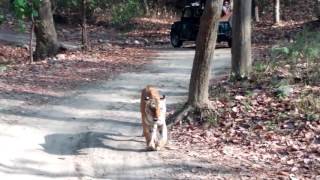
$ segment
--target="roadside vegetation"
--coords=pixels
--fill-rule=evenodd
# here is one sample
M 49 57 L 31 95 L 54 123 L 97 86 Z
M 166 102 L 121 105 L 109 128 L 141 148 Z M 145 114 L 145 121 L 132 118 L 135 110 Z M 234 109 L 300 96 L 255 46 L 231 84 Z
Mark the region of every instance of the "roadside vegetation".
M 81 6 L 81 1 L 52 1 L 53 16 L 56 28 L 57 35 L 59 42 L 70 44 L 76 48 L 70 49 L 66 49 L 53 56 L 46 57 L 40 61 L 30 62 L 30 54 L 29 37 L 31 28 L 30 14 L 33 14 L 35 19 L 38 15 L 37 11 L 24 0 L 17 0 L 12 4 L 5 2 L 0 3 L 0 32 L 11 35 L 16 37 L 9 42 L 0 40 L 0 61 L 1 95 L 10 96 L 14 93 L 28 94 L 29 93 L 39 93 L 45 95 L 63 96 L 64 94 L 84 85 L 110 79 L 122 72 L 137 71 L 146 63 L 146 58 L 154 55 L 153 51 L 146 48 L 147 47 L 168 44 L 168 29 L 172 20 L 168 20 L 164 18 L 145 17 L 143 7 L 137 0 L 131 0 L 124 3 L 117 2 L 112 4 L 106 1 L 88 1 L 87 6 L 87 23 L 86 27 L 88 43 L 88 50 L 82 49 L 82 36 L 81 13 L 79 10 Z M 43 103 L 49 100 L 44 99 L 42 100 L 30 100 Z M 26 38 L 28 41 L 20 41 Z M 14 11 L 14 9 L 19 9 L 19 11 Z M 35 52 L 35 46 L 32 51 Z M 20 38 L 22 34 L 24 38 Z
M 319 179 L 320 169 L 320 71 L 320 22 L 310 19 L 301 11 L 293 16 L 286 14 L 292 11 L 289 6 L 282 9 L 290 20 L 283 21 L 281 25 L 271 26 L 272 16 L 264 16 L 262 21 L 254 23 L 253 34 L 253 42 L 254 60 L 252 72 L 249 78 L 238 81 L 230 80 L 229 76 L 218 77 L 212 80 L 209 92 L 213 110 L 201 111 L 194 111 L 191 117 L 178 122 L 173 127 L 171 134 L 173 152 L 164 152 L 164 158 L 169 157 L 177 160 L 182 159 L 199 162 L 196 166 L 176 172 L 177 177 L 185 174 L 184 178 L 205 179 L 223 178 L 232 179 L 244 178 L 263 179 L 275 178 L 290 179 Z M 297 7 L 301 4 L 297 2 L 293 7 Z M 304 1 L 303 6 L 310 7 Z M 174 157 L 173 153 L 179 155 Z

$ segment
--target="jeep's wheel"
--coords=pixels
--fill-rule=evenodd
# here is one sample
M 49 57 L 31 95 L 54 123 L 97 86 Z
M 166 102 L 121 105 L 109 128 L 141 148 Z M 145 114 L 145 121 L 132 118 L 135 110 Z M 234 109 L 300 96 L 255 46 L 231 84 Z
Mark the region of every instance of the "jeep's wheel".
M 171 43 L 174 48 L 178 48 L 182 46 L 183 42 L 182 40 L 181 42 L 179 35 L 178 35 L 175 33 L 171 33 L 170 37 Z

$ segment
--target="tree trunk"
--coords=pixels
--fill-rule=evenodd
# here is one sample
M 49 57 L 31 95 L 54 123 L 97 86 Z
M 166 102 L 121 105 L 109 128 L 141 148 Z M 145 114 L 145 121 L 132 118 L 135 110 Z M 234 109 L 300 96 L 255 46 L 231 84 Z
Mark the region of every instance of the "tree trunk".
M 234 1 L 233 23 L 232 28 L 233 26 L 232 37 L 232 74 L 233 78 L 238 79 L 248 78 L 252 68 L 251 45 L 251 4 L 252 6 L 251 0 L 242 1 L 238 1 Z
M 31 23 L 30 32 L 29 47 L 30 62 L 29 62 L 30 64 L 33 63 L 34 60 L 33 55 L 33 45 L 32 47 L 33 43 L 34 35 L 33 36 L 35 26 L 34 15 L 35 14 L 31 13 Z M 29 0 L 28 2 L 31 7 L 32 10 L 34 10 L 33 2 Z
M 148 1 L 147 0 L 143 0 L 143 5 L 145 13 L 146 16 L 150 16 L 150 9 L 148 3 Z
M 30 30 L 31 29 L 30 33 L 29 46 L 30 63 L 30 64 L 33 63 L 34 60 L 33 55 L 33 45 L 32 47 L 33 41 L 33 34 L 35 27 L 34 18 L 32 14 L 31 17 L 31 26 Z
M 88 49 L 88 45 L 87 30 L 86 15 L 86 0 L 82 0 L 81 8 L 82 12 L 82 26 L 81 24 L 82 28 L 82 41 L 83 49 L 86 50 Z
M 316 18 L 317 16 L 320 21 L 320 0 L 315 0 L 316 2 L 315 6 L 315 10 Z
M 279 24 L 280 22 L 280 0 L 274 0 L 274 22 L 275 24 Z
M 192 71 L 189 88 L 188 104 L 196 108 L 202 108 L 208 105 L 209 100 L 208 95 L 210 75 L 210 71 L 216 43 L 218 25 L 222 7 L 223 0 L 207 0 L 203 14 L 200 21 L 200 26 L 196 43 L 196 51 Z
M 255 22 L 259 22 L 260 21 L 259 14 L 259 7 L 257 1 L 258 0 L 253 0 L 252 2 L 253 10 L 252 10 L 254 17 Z
M 39 60 L 48 57 L 56 55 L 59 51 L 60 45 L 57 39 L 57 35 L 54 24 L 53 19 L 51 8 L 51 4 L 50 0 L 42 0 L 40 4 L 40 6 L 38 10 L 39 14 L 35 22 L 36 47 L 35 56 L 35 60 Z

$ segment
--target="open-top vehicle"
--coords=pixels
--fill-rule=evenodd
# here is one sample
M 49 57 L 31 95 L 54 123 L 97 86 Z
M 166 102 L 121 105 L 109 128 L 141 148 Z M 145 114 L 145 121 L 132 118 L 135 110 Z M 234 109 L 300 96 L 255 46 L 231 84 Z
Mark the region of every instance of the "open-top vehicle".
M 195 41 L 198 33 L 200 22 L 200 18 L 202 14 L 203 10 L 200 6 L 186 6 L 183 10 L 182 16 L 180 21 L 174 22 L 171 27 L 170 38 L 170 39 L 172 46 L 176 48 L 181 47 L 184 41 Z M 229 19 L 227 18 L 222 18 L 219 22 L 219 26 L 217 36 L 217 42 L 227 42 L 229 47 L 231 47 L 232 43 L 231 25 Z

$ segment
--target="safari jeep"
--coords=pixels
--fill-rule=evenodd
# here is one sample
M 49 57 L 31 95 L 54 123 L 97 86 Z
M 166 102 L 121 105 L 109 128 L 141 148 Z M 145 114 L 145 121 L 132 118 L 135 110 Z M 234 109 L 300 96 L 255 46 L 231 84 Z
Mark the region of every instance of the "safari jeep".
M 172 46 L 176 48 L 181 47 L 184 41 L 195 41 L 196 39 L 199 28 L 200 22 L 200 18 L 202 14 L 203 10 L 200 6 L 186 6 L 183 10 L 182 16 L 180 21 L 174 22 L 171 27 L 170 38 L 170 39 Z M 223 42 L 227 42 L 229 47 L 231 47 L 232 43 L 231 25 L 229 21 L 227 21 L 229 20 L 224 18 L 219 21 L 219 26 L 218 30 L 217 41 L 218 43 Z

